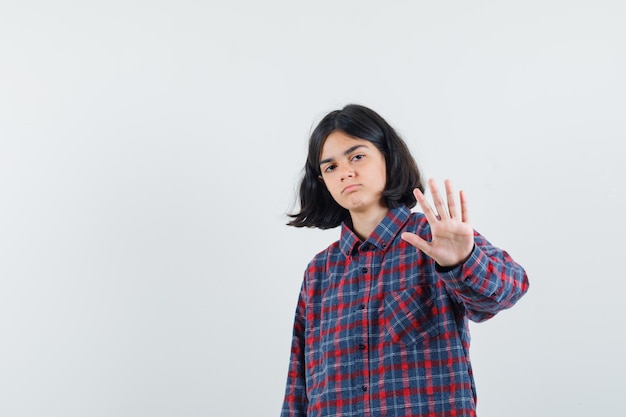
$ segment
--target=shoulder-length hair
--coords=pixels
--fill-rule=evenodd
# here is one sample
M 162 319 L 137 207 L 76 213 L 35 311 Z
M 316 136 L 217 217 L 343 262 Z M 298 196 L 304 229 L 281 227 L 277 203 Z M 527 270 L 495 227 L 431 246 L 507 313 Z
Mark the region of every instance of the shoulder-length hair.
M 383 154 L 386 164 L 386 184 L 383 194 L 384 203 L 391 209 L 406 204 L 410 209 L 417 203 L 412 191 L 416 188 L 424 191 L 419 169 L 406 144 L 395 131 L 382 117 L 372 110 L 361 105 L 349 104 L 342 109 L 330 112 L 322 119 L 313 131 L 309 141 L 308 154 L 299 190 L 300 211 L 289 215 L 292 219 L 287 225 L 298 227 L 313 227 L 323 229 L 333 228 L 350 219 L 349 211 L 339 205 L 333 198 L 323 183 L 319 179 L 321 175 L 320 164 L 321 151 L 327 137 L 334 131 L 341 131 L 348 135 L 369 141 Z

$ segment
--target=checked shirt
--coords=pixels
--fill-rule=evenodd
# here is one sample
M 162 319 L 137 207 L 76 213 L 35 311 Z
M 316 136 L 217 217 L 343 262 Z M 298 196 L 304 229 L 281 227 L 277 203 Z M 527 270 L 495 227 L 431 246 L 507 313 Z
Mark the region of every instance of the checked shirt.
M 344 223 L 340 239 L 315 256 L 306 269 L 296 310 L 286 390 L 281 417 L 331 417 L 475 416 L 476 395 L 469 355 L 470 340 L 468 319 L 480 322 L 513 305 L 529 288 L 525 271 L 504 251 L 493 246 L 475 231 L 475 246 L 468 260 L 458 267 L 446 270 L 436 265 L 433 260 L 400 238 L 402 232 L 409 231 L 431 241 L 429 224 L 423 214 L 411 212 L 406 206 L 391 210 L 364 243 Z

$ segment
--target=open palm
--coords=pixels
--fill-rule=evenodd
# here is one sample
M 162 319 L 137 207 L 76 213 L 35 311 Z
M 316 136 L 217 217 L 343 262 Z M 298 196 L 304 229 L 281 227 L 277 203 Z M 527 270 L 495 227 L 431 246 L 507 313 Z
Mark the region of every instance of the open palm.
M 446 199 L 440 194 L 434 180 L 429 179 L 429 186 L 436 211 L 430 205 L 423 194 L 419 189 L 414 189 L 414 194 L 430 225 L 432 237 L 430 243 L 414 233 L 404 232 L 401 238 L 421 250 L 436 261 L 440 265 L 446 267 L 460 264 L 468 258 L 473 248 L 474 243 L 473 234 L 473 229 L 469 222 L 466 197 L 463 191 L 459 192 L 460 210 L 456 206 L 454 192 L 450 180 L 445 180 Z

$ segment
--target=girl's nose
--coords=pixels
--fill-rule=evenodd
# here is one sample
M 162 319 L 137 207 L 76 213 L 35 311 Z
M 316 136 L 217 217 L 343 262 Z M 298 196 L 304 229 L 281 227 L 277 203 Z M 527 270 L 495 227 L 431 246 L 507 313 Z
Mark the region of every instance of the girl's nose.
M 344 165 L 346 166 L 341 167 L 341 179 L 343 180 L 347 178 L 351 178 L 354 177 L 354 171 L 352 167 L 348 165 Z

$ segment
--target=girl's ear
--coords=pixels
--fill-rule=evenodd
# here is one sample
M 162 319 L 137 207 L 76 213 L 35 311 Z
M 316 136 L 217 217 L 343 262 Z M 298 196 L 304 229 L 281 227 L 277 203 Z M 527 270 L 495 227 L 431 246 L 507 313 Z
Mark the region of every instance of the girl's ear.
M 318 175 L 318 181 L 323 184 L 325 184 L 322 176 L 320 175 Z

